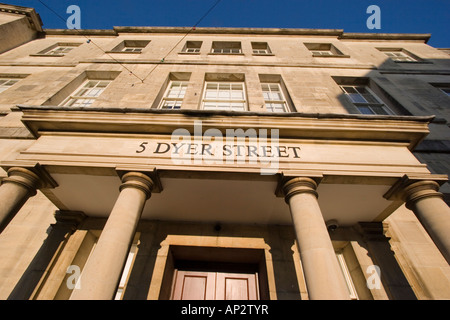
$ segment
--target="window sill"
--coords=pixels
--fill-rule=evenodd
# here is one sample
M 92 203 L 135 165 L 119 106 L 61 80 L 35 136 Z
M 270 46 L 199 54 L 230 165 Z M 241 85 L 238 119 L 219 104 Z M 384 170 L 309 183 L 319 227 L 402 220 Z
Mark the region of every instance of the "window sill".
M 200 52 L 192 53 L 194 52 L 178 52 L 178 54 L 187 55 L 200 55 Z
M 62 54 L 30 54 L 30 56 L 35 57 L 62 57 L 66 55 Z
M 239 56 L 243 56 L 246 54 L 242 53 L 208 53 L 208 55 L 230 55 Z
M 325 58 L 350 58 L 350 55 L 317 55 L 313 54 L 312 56 L 314 57 Z
M 259 54 L 254 53 L 251 55 L 256 56 L 275 56 L 275 54 L 269 53 L 265 54 L 261 54 L 257 53 Z
M 398 61 L 392 60 L 396 63 L 405 64 L 433 64 L 433 62 L 427 61 Z
M 143 52 L 133 52 L 117 51 L 107 51 L 104 53 L 109 53 L 107 54 L 111 53 L 126 54 L 140 54 Z

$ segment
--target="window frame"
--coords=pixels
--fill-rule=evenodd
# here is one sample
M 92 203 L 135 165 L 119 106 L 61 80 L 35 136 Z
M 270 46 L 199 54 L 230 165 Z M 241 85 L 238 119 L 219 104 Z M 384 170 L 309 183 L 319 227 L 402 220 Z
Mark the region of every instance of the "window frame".
M 182 49 L 180 53 L 183 54 L 191 54 L 196 55 L 200 54 L 201 48 L 203 44 L 203 41 L 193 41 L 189 40 L 191 41 L 186 41 L 186 42 Z M 188 51 L 190 50 L 195 50 L 193 51 Z
M 181 109 L 184 98 L 185 97 L 188 85 L 188 81 L 182 80 L 170 80 L 165 91 L 160 103 L 158 107 L 158 109 L 169 110 L 177 110 Z M 180 83 L 180 85 L 186 84 L 185 85 L 185 87 L 184 92 L 182 97 L 178 96 L 179 97 L 169 97 L 169 93 L 171 92 L 172 88 L 175 83 Z M 163 106 L 167 103 L 169 103 L 172 102 L 175 104 L 170 108 L 166 108 Z M 179 107 L 175 108 L 177 102 L 180 102 Z
M 36 56 L 55 57 L 62 57 L 66 55 L 74 49 L 75 49 L 81 45 L 83 44 L 81 43 L 73 43 L 59 42 L 57 43 L 52 45 L 43 50 L 42 50 L 36 54 L 31 54 L 31 56 Z M 61 51 L 57 52 L 58 48 L 62 48 L 69 49 L 70 47 L 70 50 L 66 51 Z
M 259 56 L 272 56 L 274 55 L 268 43 L 266 42 L 251 42 L 252 50 L 252 55 Z M 258 51 L 258 52 L 256 52 L 254 51 Z M 263 51 L 261 52 L 259 52 L 259 51 Z M 262 48 L 257 48 L 260 47 Z M 264 47 L 265 45 L 265 49 Z
M 310 51 L 312 56 L 315 57 L 322 57 L 347 58 L 351 57 L 347 54 L 345 54 L 332 43 L 328 42 L 326 43 L 322 43 L 316 42 L 318 43 L 313 43 L 303 42 L 304 46 Z M 327 53 L 328 54 L 323 54 L 323 53 Z
M 242 43 L 239 41 L 213 41 L 211 48 L 210 54 L 217 55 L 243 55 L 242 47 Z M 230 44 L 231 46 L 230 47 L 226 47 L 225 44 Z M 230 50 L 230 52 L 224 52 L 224 50 Z M 235 48 L 231 47 L 234 45 L 238 46 Z M 232 52 L 233 50 L 237 50 L 239 52 Z M 221 51 L 216 51 L 216 50 L 220 50 Z
M 125 46 L 122 50 L 123 53 L 141 53 L 143 49 L 143 47 L 131 46 Z
M 213 80 L 209 81 L 205 81 L 201 103 L 201 110 L 207 110 L 211 111 L 211 110 L 234 111 L 248 111 L 248 105 L 245 81 L 216 81 Z M 217 84 L 217 90 L 218 96 L 220 91 L 220 84 L 230 84 L 230 99 L 212 99 L 206 97 L 208 90 L 207 86 L 212 84 Z M 233 84 L 238 84 L 242 86 L 242 91 L 243 99 L 231 99 L 232 87 Z M 209 109 L 205 109 L 205 104 L 209 102 L 210 103 L 230 103 L 230 107 L 226 109 L 220 108 Z M 243 105 L 242 110 L 234 110 L 231 103 L 242 103 Z
M 341 271 L 344 277 L 348 291 L 350 299 L 353 300 L 359 300 L 356 288 L 353 281 L 352 277 L 346 263 L 344 256 L 343 250 L 337 250 L 339 251 L 335 251 L 335 254 Z
M 13 86 L 22 79 L 15 78 L 3 77 L 0 76 L 0 81 L 6 81 L 2 84 L 0 84 L 0 93 L 1 93 L 7 90 Z M 6 84 L 11 81 L 13 81 L 13 83 L 9 85 L 6 85 Z
M 346 84 L 342 85 L 338 85 L 347 98 L 356 108 L 360 114 L 371 115 L 395 115 L 395 113 L 388 107 L 384 101 L 373 92 L 368 85 L 360 84 Z M 360 96 L 367 102 L 357 102 L 353 101 L 350 97 L 350 93 L 348 93 L 343 87 L 352 87 L 357 93 Z M 363 95 L 363 94 L 358 91 L 357 87 L 362 87 L 377 101 L 376 103 L 372 102 L 368 102 Z M 387 114 L 381 114 L 374 111 L 371 106 L 377 107 L 381 107 Z M 365 107 L 372 111 L 372 113 L 365 113 L 361 112 L 360 107 Z
M 450 86 L 448 87 L 439 87 L 439 88 L 443 93 L 449 97 L 450 97 Z
M 124 296 L 125 291 L 127 287 L 128 281 L 133 268 L 134 264 L 138 251 L 138 246 L 137 242 L 133 242 L 128 253 L 126 261 L 119 282 L 117 289 L 115 293 L 113 301 L 114 300 L 122 300 Z
M 424 60 L 413 54 L 407 50 L 403 48 L 377 48 L 377 50 L 381 52 L 391 60 L 396 63 L 424 63 Z M 395 55 L 395 52 L 396 53 L 401 53 L 401 57 L 408 58 L 406 59 L 399 59 L 400 57 Z M 394 56 L 389 55 L 388 53 L 390 53 L 394 54 Z
M 151 43 L 151 40 L 131 39 L 126 39 L 115 45 L 113 49 L 109 51 L 106 51 L 106 53 L 115 53 L 134 54 L 141 54 L 146 47 Z M 128 49 L 132 49 L 131 51 L 127 51 Z
M 95 101 L 105 90 L 112 82 L 114 80 L 100 79 L 86 79 L 83 83 L 66 98 L 60 104 L 60 106 L 74 107 L 78 107 L 83 108 L 90 107 Z M 102 82 L 108 82 L 106 86 L 104 87 L 100 87 L 102 88 L 101 92 L 97 95 L 96 96 L 78 95 L 76 94 L 78 93 L 84 89 L 88 90 L 88 92 L 96 88 Z M 81 105 L 74 106 L 74 104 L 79 100 L 94 100 L 88 105 Z M 88 84 L 93 81 L 97 82 L 93 88 L 85 88 Z M 68 103 L 72 100 L 74 100 L 74 102 L 70 104 Z
M 290 111 L 289 105 L 282 88 L 280 83 L 276 82 L 264 81 L 265 82 L 261 82 L 261 87 L 262 89 L 265 106 L 267 112 L 276 113 L 289 113 Z M 278 100 L 266 99 L 264 96 L 264 92 L 266 92 L 263 87 L 263 85 L 267 85 L 269 89 L 269 97 L 272 92 L 270 85 L 277 85 L 278 91 L 281 96 L 283 99 L 282 100 Z M 273 111 L 273 107 L 271 112 L 270 110 L 269 112 L 268 104 L 278 104 L 283 104 L 283 111 L 281 112 Z

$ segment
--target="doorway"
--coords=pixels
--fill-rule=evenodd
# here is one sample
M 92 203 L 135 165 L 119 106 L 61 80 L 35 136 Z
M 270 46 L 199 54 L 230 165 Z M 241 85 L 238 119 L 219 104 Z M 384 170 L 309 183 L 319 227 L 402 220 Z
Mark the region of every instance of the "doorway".
M 174 276 L 171 300 L 260 300 L 259 287 L 258 265 L 250 264 L 207 262 L 177 261 Z
M 181 300 L 269 300 L 269 295 L 266 264 L 264 250 L 258 249 L 202 247 L 180 246 L 170 246 L 169 253 L 163 278 L 160 299 Z

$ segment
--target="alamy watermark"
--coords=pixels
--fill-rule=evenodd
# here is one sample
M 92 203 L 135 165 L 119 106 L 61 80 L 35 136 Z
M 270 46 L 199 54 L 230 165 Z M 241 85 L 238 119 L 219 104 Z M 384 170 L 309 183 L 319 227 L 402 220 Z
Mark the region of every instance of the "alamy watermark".
M 75 265 L 70 265 L 67 269 L 66 274 L 71 274 L 66 281 L 66 285 L 69 290 L 77 289 L 81 289 L 81 270 L 79 266 Z
M 174 164 L 181 165 L 248 165 L 258 167 L 262 175 L 272 175 L 278 172 L 280 158 L 299 158 L 300 147 L 283 145 L 279 145 L 279 129 L 257 129 L 249 128 L 245 130 L 240 128 L 220 130 L 216 128 L 210 128 L 203 131 L 203 122 L 198 120 L 194 122 L 193 136 L 188 129 L 180 128 L 173 131 L 170 143 L 159 142 L 154 150 L 154 154 L 161 154 L 170 152 L 171 159 Z
M 379 6 L 375 5 L 371 5 L 367 8 L 366 12 L 367 14 L 371 14 L 367 19 L 366 24 L 367 28 L 372 30 L 373 29 L 381 29 L 381 10 Z
M 81 10 L 79 6 L 75 5 L 71 5 L 67 7 L 66 12 L 68 14 L 72 14 L 67 18 L 66 22 L 66 25 L 68 29 L 81 29 Z
M 379 266 L 375 265 L 371 265 L 367 267 L 366 272 L 366 273 L 371 275 L 367 278 L 366 283 L 368 289 L 381 289 L 381 270 Z

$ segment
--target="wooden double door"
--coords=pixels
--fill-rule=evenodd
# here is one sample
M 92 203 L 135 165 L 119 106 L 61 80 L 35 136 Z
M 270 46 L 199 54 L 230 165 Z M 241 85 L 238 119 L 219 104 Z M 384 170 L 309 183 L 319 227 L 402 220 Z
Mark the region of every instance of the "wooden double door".
M 259 290 L 258 277 L 258 272 L 250 272 L 247 270 L 233 270 L 228 272 L 221 270 L 191 270 L 175 269 L 172 291 L 172 300 L 260 300 Z

